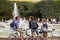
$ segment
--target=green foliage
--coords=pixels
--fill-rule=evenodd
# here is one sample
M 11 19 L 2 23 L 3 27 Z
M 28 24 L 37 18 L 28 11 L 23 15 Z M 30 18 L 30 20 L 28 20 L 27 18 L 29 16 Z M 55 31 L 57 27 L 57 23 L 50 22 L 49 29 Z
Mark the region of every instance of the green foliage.
M 11 1 L 10 3 L 3 0 L 3 1 L 0 0 L 0 18 L 9 18 L 7 19 L 12 18 L 12 13 L 11 15 L 13 7 Z
M 43 18 L 60 18 L 60 1 L 42 1 L 38 3 L 36 4 L 38 5 L 36 5 L 39 11 L 42 15 Z
M 60 1 L 42 1 L 37 3 L 25 2 L 16 2 L 17 4 L 20 16 L 21 17 L 27 17 L 31 16 L 43 18 L 51 18 L 55 17 L 56 18 L 60 18 Z M 8 19 L 14 17 L 12 16 L 13 10 L 13 8 L 14 2 L 7 1 L 5 0 L 6 1 L 2 0 L 3 1 L 0 0 L 0 19 L 3 18 L 4 18 Z

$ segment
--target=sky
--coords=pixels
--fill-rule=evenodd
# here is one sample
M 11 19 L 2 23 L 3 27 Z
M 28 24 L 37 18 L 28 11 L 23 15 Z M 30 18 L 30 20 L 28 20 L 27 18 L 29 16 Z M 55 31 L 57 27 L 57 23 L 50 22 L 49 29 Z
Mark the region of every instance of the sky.
M 23 1 L 34 2 L 38 2 L 42 0 L 7 0 L 10 1 L 21 1 L 19 2 Z

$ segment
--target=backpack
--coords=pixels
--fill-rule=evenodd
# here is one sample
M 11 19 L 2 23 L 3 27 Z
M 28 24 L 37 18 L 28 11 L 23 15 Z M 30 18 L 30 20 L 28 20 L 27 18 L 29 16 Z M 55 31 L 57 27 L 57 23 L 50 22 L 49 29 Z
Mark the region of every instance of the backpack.
M 41 29 L 42 32 L 47 32 L 48 30 L 48 25 L 47 24 L 43 24 L 42 28 Z
M 48 28 L 48 25 L 47 24 L 43 24 L 44 29 L 45 28 Z
M 31 21 L 31 25 L 30 23 L 31 27 L 29 28 L 33 29 L 37 29 L 38 27 L 38 25 L 36 21 Z
M 12 22 L 11 24 L 10 22 L 10 27 L 12 27 L 13 29 L 14 25 L 14 22 Z

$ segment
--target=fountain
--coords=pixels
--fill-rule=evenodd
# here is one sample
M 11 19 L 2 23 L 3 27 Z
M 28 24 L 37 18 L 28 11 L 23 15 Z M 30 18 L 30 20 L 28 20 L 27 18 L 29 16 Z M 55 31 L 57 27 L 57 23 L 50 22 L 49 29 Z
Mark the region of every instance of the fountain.
M 15 20 L 15 17 L 18 16 L 19 16 L 17 4 L 15 2 L 14 4 L 14 8 L 12 16 L 13 14 L 13 20 Z M 10 23 L 12 22 L 12 19 L 11 19 L 6 22 Z
M 14 3 L 14 7 L 13 14 L 13 18 L 14 20 L 16 16 L 19 16 L 18 11 L 17 5 L 18 4 Z

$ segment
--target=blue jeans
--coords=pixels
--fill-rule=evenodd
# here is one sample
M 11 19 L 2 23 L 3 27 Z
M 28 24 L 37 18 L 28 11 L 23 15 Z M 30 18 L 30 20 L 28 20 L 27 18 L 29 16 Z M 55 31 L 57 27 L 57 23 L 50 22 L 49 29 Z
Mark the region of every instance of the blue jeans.
M 31 29 L 32 34 L 34 32 L 36 32 L 37 36 L 39 34 L 38 29 Z

